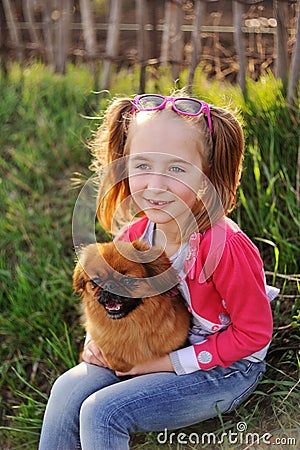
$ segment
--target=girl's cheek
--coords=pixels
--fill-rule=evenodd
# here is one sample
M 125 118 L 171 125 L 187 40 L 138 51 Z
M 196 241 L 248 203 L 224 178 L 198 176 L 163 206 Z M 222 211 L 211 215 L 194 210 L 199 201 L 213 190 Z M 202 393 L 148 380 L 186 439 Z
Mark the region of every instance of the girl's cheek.
M 145 184 L 141 177 L 139 176 L 129 176 L 129 185 L 131 193 L 135 193 L 139 191 L 144 190 L 145 186 L 144 186 Z
M 186 183 L 175 180 L 173 182 L 173 191 L 180 197 L 184 197 L 187 195 L 191 195 L 195 194 L 198 187 L 196 184 L 193 187 L 192 183 Z

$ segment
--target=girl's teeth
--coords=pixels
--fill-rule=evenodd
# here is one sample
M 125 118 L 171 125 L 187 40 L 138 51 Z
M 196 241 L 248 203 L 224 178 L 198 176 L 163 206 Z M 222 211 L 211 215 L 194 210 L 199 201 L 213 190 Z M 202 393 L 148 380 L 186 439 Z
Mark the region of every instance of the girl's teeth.
M 158 205 L 162 205 L 167 203 L 169 202 L 163 201 L 157 201 L 149 200 L 151 204 Z

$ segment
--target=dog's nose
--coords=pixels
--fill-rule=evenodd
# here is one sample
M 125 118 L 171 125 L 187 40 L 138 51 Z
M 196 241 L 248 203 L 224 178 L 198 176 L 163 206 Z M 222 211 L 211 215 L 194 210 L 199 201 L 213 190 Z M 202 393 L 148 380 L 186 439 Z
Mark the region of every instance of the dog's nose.
M 116 286 L 114 282 L 110 281 L 106 281 L 102 286 L 102 289 L 109 292 L 113 292 L 115 290 Z

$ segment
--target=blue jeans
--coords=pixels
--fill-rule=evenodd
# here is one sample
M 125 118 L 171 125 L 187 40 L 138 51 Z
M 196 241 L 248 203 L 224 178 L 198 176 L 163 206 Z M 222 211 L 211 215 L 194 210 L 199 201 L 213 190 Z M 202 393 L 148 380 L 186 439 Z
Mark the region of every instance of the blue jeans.
M 129 449 L 130 434 L 140 432 L 170 430 L 188 426 L 216 416 L 218 412 L 225 413 L 231 411 L 251 394 L 265 371 L 265 362 L 254 363 L 246 360 L 241 360 L 226 368 L 217 367 L 208 371 L 197 371 L 191 374 L 178 376 L 174 373 L 162 372 L 127 378 L 119 378 L 111 370 L 83 362 L 62 375 L 54 383 L 45 413 L 40 441 L 39 450 L 122 450 Z

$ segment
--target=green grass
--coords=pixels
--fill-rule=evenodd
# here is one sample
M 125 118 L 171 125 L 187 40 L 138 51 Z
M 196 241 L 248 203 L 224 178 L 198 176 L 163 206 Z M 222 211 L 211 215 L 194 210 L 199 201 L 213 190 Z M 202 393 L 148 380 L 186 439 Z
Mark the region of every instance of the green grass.
M 83 339 L 78 298 L 73 295 L 71 278 L 75 259 L 72 240 L 72 213 L 79 191 L 72 182 L 78 172 L 83 180 L 89 178 L 90 157 L 86 142 L 99 122 L 97 117 L 109 98 L 115 94 L 132 95 L 138 87 L 138 73 L 124 72 L 114 75 L 112 92 L 101 96 L 92 92 L 93 81 L 87 70 L 81 67 L 69 67 L 67 77 L 55 76 L 43 66 L 34 65 L 21 71 L 18 66 L 11 66 L 8 79 L 0 79 L 1 102 L 0 107 L 0 269 L 1 307 L 0 326 L 1 348 L 1 373 L 0 390 L 2 447 L 7 450 L 20 448 L 28 450 L 36 448 L 42 419 L 51 384 L 59 374 L 76 364 Z M 274 336 L 268 355 L 268 372 L 254 395 L 233 414 L 214 419 L 182 431 L 186 434 L 212 432 L 219 436 L 230 429 L 234 431 L 237 423 L 243 421 L 247 423 L 248 430 L 262 434 L 267 431 L 276 436 L 299 436 L 299 339 L 300 321 L 299 268 L 300 243 L 299 234 L 299 205 L 296 194 L 297 155 L 299 140 L 299 116 L 287 109 L 278 82 L 268 74 L 257 83 L 249 82 L 249 98 L 246 104 L 236 87 L 209 82 L 198 70 L 195 81 L 195 95 L 217 104 L 237 107 L 244 119 L 246 142 L 245 168 L 236 211 L 232 215 L 260 248 L 266 267 L 268 280 L 281 288 L 280 296 L 273 305 L 274 319 Z M 174 88 L 167 73 L 148 73 L 147 90 L 168 93 Z M 137 450 L 160 448 L 156 433 L 134 436 L 131 447 Z M 187 446 L 174 442 L 162 446 L 167 449 L 200 448 L 190 442 Z M 230 442 L 224 442 L 207 448 L 232 449 Z M 187 74 L 183 73 L 180 82 L 182 86 L 186 83 Z

